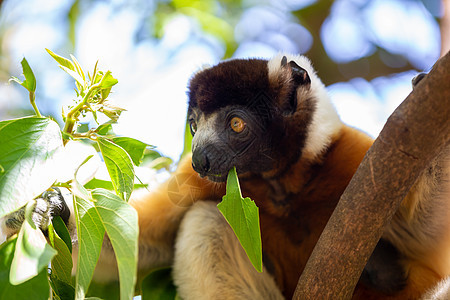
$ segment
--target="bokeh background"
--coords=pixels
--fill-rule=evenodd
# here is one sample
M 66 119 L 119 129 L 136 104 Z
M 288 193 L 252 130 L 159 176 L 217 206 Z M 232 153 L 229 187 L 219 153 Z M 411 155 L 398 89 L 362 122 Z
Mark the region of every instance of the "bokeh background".
M 176 160 L 182 151 L 187 103 L 186 86 L 191 74 L 206 64 L 214 64 L 223 59 L 249 57 L 269 58 L 280 51 L 304 54 L 309 57 L 326 85 L 336 108 L 344 121 L 376 137 L 388 117 L 411 90 L 411 78 L 421 71 L 428 71 L 446 49 L 450 33 L 446 30 L 444 7 L 449 5 L 447 0 L 269 0 L 265 1 L 243 0 L 201 1 L 165 0 L 0 0 L 0 120 L 32 114 L 26 90 L 14 83 L 8 83 L 9 76 L 21 76 L 20 60 L 25 56 L 37 77 L 37 103 L 42 113 L 61 121 L 61 106 L 69 105 L 75 96 L 73 80 L 61 70 L 44 49 L 48 48 L 65 57 L 73 53 L 86 71 L 92 70 L 97 59 L 102 70 L 109 70 L 120 81 L 113 89 L 112 100 L 118 105 L 126 108 L 115 128 L 118 134 L 133 137 L 157 146 L 160 152 Z

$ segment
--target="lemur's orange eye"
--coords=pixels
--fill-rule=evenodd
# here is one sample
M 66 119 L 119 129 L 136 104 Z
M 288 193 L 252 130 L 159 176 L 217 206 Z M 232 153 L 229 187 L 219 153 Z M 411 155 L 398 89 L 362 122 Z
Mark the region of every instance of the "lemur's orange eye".
M 243 131 L 246 125 L 246 124 L 241 118 L 237 117 L 233 117 L 231 120 L 230 125 L 233 131 L 236 131 L 234 132 L 239 133 Z

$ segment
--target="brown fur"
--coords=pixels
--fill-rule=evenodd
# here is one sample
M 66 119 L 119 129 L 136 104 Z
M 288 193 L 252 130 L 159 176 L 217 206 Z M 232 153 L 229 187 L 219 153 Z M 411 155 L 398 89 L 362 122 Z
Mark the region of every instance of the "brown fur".
M 261 230 L 265 265 L 272 272 L 281 291 L 288 300 L 292 297 L 299 277 L 320 235 L 344 190 L 372 142 L 371 138 L 352 128 L 344 126 L 327 151 L 320 160 L 310 161 L 302 159 L 297 162 L 282 176 L 276 179 L 257 176 L 245 176 L 241 181 L 242 196 L 253 198 L 260 209 Z M 180 221 L 190 205 L 199 200 L 213 200 L 220 201 L 225 192 L 223 183 L 213 183 L 198 176 L 191 167 L 191 158 L 187 157 L 180 164 L 178 169 L 168 181 L 146 197 L 130 201 L 139 213 L 140 237 L 140 244 L 155 244 L 167 242 L 169 247 L 173 246 L 174 240 Z M 409 276 L 407 285 L 399 294 L 388 296 L 369 289 L 360 284 L 356 288 L 353 299 L 416 299 L 440 280 L 446 274 L 438 274 L 427 264 L 412 260 L 404 264 Z M 181 186 L 170 184 L 177 177 L 188 179 Z M 190 196 L 177 203 L 177 197 L 170 196 L 171 193 Z
M 248 196 L 255 200 L 260 209 L 261 228 L 264 254 L 273 268 L 277 282 L 286 297 L 290 299 L 295 288 L 297 281 L 316 242 L 335 206 L 340 196 L 372 142 L 370 138 L 354 129 L 345 126 L 328 151 L 323 161 L 300 161 L 293 165 L 288 172 L 277 180 L 258 177 L 247 178 L 241 181 L 242 196 Z M 178 169 L 171 179 L 146 197 L 130 202 L 138 210 L 140 230 L 140 243 L 156 243 L 167 240 L 172 244 L 181 219 L 190 204 L 198 200 L 220 200 L 224 193 L 224 184 L 212 183 L 199 177 L 192 168 L 189 157 L 181 162 Z M 191 184 L 198 187 L 196 196 L 179 206 L 175 204 L 169 195 L 170 191 L 169 182 L 181 174 L 192 174 L 191 182 L 182 186 L 177 192 L 181 194 L 190 194 Z M 276 200 L 285 196 L 288 198 L 283 200 Z M 167 235 L 172 238 L 166 240 Z
M 232 64 L 226 61 L 219 64 L 213 68 L 206 69 L 196 75 L 190 82 L 189 93 L 190 107 L 198 107 L 206 114 L 228 105 L 243 105 L 249 107 L 249 103 L 256 102 L 265 100 L 260 95 L 265 95 L 265 97 L 274 97 L 273 92 L 269 89 L 267 69 L 267 61 L 258 59 L 236 59 Z M 253 72 L 249 72 L 250 68 Z
M 281 178 L 276 183 L 282 186 L 277 193 L 281 190 L 289 200 L 281 203 L 271 199 L 272 196 L 276 198 L 270 182 L 265 182 L 252 183 L 242 182 L 243 193 L 255 200 L 261 211 L 261 227 L 264 252 L 274 266 L 275 276 L 282 291 L 287 299 L 291 298 L 295 289 L 299 277 L 320 235 L 344 190 L 357 168 L 365 153 L 372 144 L 372 140 L 360 132 L 348 127 L 343 127 L 340 135 L 335 140 L 322 161 L 309 162 L 300 160 Z M 265 185 L 265 191 L 260 187 Z

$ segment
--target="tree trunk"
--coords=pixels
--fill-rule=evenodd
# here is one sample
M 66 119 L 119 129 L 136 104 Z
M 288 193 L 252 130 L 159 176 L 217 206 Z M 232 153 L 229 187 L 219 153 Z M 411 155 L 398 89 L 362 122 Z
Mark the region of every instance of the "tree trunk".
M 388 120 L 380 135 L 369 150 L 341 198 L 317 244 L 300 278 L 293 299 L 350 299 L 364 267 L 382 234 L 385 225 L 389 222 L 412 185 L 420 173 L 450 140 L 450 51 L 437 62 L 428 75 L 418 83 L 414 90 L 394 112 Z

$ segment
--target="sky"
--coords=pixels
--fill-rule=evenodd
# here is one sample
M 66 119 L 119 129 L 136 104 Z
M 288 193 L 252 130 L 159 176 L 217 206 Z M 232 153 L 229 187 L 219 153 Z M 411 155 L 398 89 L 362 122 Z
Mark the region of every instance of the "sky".
M 182 151 L 187 103 L 186 86 L 193 73 L 205 65 L 213 65 L 219 62 L 225 51 L 220 41 L 202 31 L 198 24 L 185 15 L 177 15 L 164 25 L 161 40 L 146 38 L 139 39 L 143 17 L 154 9 L 154 2 L 149 1 L 144 7 L 137 1 L 98 1 L 85 7 L 76 28 L 76 46 L 73 54 L 64 48 L 68 23 L 65 17 L 72 2 L 67 0 L 15 1 L 4 1 L 0 19 L 0 29 L 5 37 L 0 43 L 2 48 L 0 62 L 9 64 L 1 67 L 15 76 L 21 75 L 20 61 L 25 57 L 35 72 L 38 84 L 37 102 L 43 113 L 59 116 L 61 105 L 69 105 L 74 96 L 72 79 L 63 72 L 46 52 L 45 47 L 63 56 L 74 54 L 85 70 L 92 70 L 97 59 L 101 69 L 112 71 L 113 76 L 119 80 L 110 97 L 117 105 L 126 108 L 114 130 L 120 135 L 130 136 L 156 146 L 158 150 L 176 160 Z M 405 54 L 408 60 L 419 69 L 427 71 L 439 56 L 439 29 L 433 16 L 419 2 L 394 0 L 337 0 L 333 6 L 331 14 L 322 28 L 321 37 L 328 54 L 335 60 L 341 62 L 350 61 L 373 52 L 377 44 L 397 54 Z M 233 31 L 239 46 L 233 57 L 252 57 L 269 58 L 280 51 L 299 53 L 307 51 L 313 42 L 312 37 L 306 29 L 293 20 L 288 9 L 296 9 L 315 1 L 275 0 L 256 5 L 254 1 L 244 1 L 247 7 Z M 362 78 L 355 78 L 347 82 L 336 83 L 328 87 L 329 94 L 343 121 L 376 137 L 390 114 L 411 91 L 411 79 L 418 72 L 410 71 L 368 81 Z M 5 74 L 0 77 L 0 120 L 6 117 L 6 111 L 12 107 L 29 107 L 26 91 L 16 85 L 8 84 Z M 361 14 L 355 14 L 356 8 L 365 5 Z

